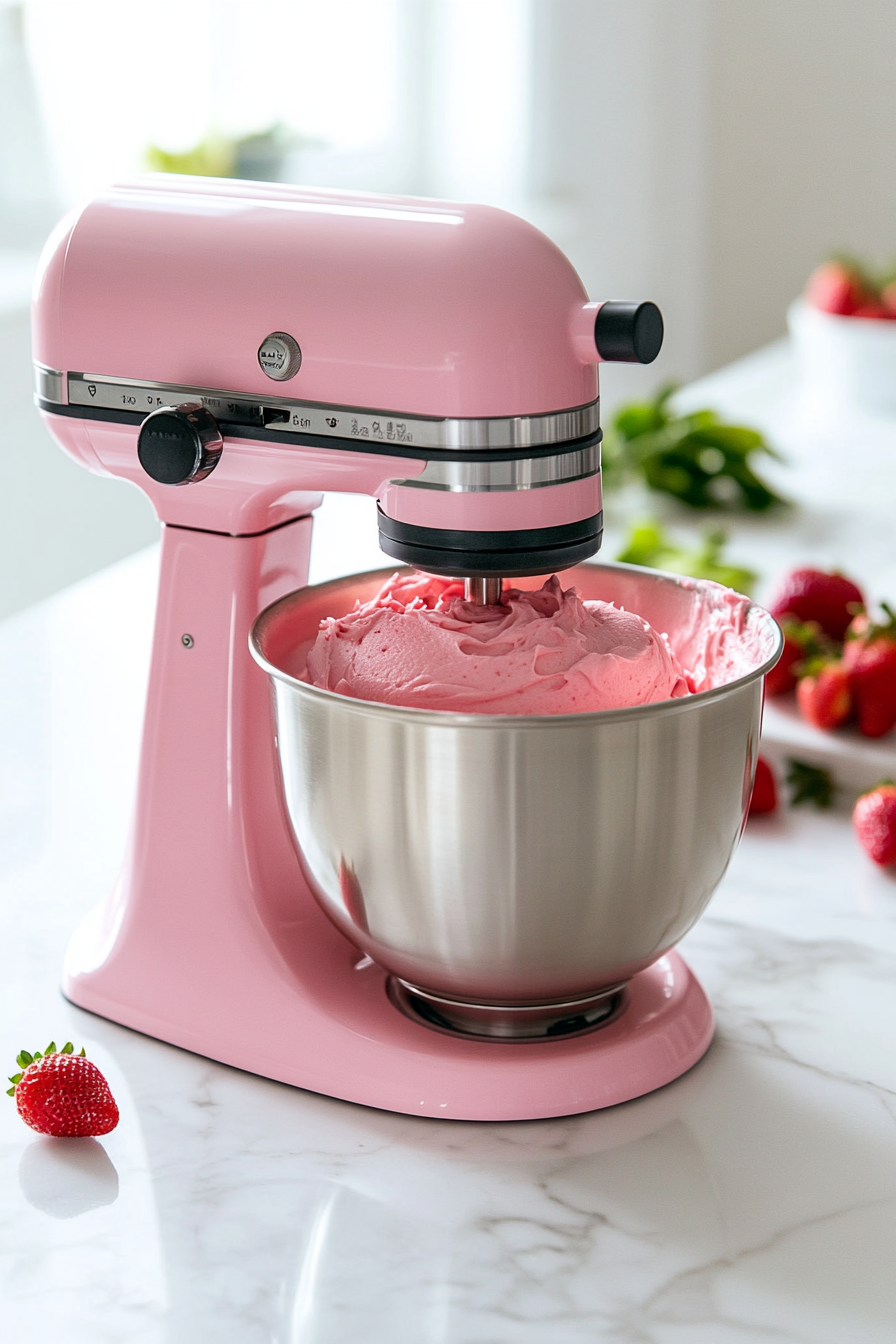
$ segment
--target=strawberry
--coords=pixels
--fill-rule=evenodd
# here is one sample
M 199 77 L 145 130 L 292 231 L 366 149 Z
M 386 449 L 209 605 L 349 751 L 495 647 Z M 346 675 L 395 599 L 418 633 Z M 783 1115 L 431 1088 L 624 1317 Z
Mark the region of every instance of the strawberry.
M 850 624 L 844 644 L 843 662 L 849 670 L 851 691 L 856 710 L 859 732 L 868 737 L 881 737 L 896 725 L 896 615 L 887 603 L 881 603 L 886 619 L 882 622 L 873 622 L 865 612 L 859 613 Z
M 804 661 L 832 653 L 833 649 L 816 622 L 800 622 L 791 617 L 785 616 L 780 621 L 784 642 L 781 658 L 772 670 L 766 674 L 765 687 L 768 696 L 777 696 L 795 689 L 798 679 L 798 665 Z
M 883 303 L 869 302 L 863 304 L 854 310 L 852 316 L 860 318 L 879 320 L 892 320 L 896 317 L 896 313 L 891 312 Z
M 851 315 L 868 300 L 862 277 L 856 269 L 838 260 L 829 260 L 816 268 L 810 277 L 805 292 L 806 301 L 814 307 L 828 313 L 846 316 Z
M 832 729 L 844 723 L 852 712 L 851 674 L 841 660 L 824 662 L 814 661 L 809 664 L 809 673 L 801 677 L 797 687 L 797 703 L 804 718 L 815 726 L 824 729 Z
M 883 866 L 896 865 L 896 786 L 886 781 L 860 797 L 856 802 L 852 817 L 854 830 L 864 849 L 875 862 Z
M 7 1095 L 14 1095 L 19 1113 L 27 1125 L 42 1134 L 58 1137 L 86 1137 L 107 1134 L 118 1125 L 119 1112 L 105 1078 L 96 1066 L 85 1057 L 85 1050 L 76 1056 L 71 1041 L 58 1051 L 52 1041 L 43 1053 L 20 1052 L 16 1060 L 22 1071 L 10 1077 L 11 1086 Z
M 774 776 L 765 758 L 758 757 L 754 785 L 749 806 L 749 815 L 760 815 L 774 812 L 777 808 L 777 790 Z
M 871 622 L 871 618 L 864 606 L 853 617 L 845 634 L 842 649 L 843 662 L 850 668 L 854 667 L 864 646 Z
M 806 566 L 792 571 L 784 577 L 768 609 L 779 620 L 788 615 L 801 622 L 816 622 L 831 639 L 842 640 L 853 615 L 855 607 L 864 605 L 864 596 L 854 582 L 836 571 L 827 572 Z
M 892 279 L 885 283 L 881 291 L 881 300 L 888 313 L 891 318 L 896 318 L 896 279 Z

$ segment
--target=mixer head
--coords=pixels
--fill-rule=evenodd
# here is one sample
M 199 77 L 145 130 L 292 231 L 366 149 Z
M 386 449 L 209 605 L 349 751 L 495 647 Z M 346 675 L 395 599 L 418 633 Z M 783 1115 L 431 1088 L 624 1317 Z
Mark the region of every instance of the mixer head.
M 600 547 L 602 528 L 600 501 L 600 433 L 597 398 L 591 404 L 547 415 L 463 424 L 465 451 L 448 460 L 431 459 L 419 477 L 394 482 L 390 503 L 410 514 L 426 512 L 425 497 L 416 502 L 413 492 L 439 490 L 461 496 L 460 507 L 454 505 L 460 525 L 446 526 L 447 500 L 430 503 L 431 517 L 417 524 L 391 515 L 381 501 L 378 513 L 380 544 L 386 554 L 428 572 L 466 578 L 468 600 L 487 603 L 500 601 L 501 576 L 515 577 L 566 569 L 593 555 Z M 659 352 L 663 335 L 662 317 L 654 304 L 609 303 L 583 307 L 594 326 L 589 357 L 650 363 Z M 484 512 L 470 496 L 485 495 L 490 527 L 483 527 Z
M 94 470 L 126 477 L 145 489 L 163 522 L 233 535 L 255 534 L 311 511 L 323 489 L 364 492 L 377 499 L 380 544 L 388 556 L 433 573 L 468 578 L 471 600 L 493 601 L 503 578 L 567 569 L 598 551 L 602 529 L 597 364 L 607 359 L 650 363 L 662 343 L 662 318 L 654 304 L 590 303 L 573 268 L 546 236 L 516 217 L 491 207 L 159 175 L 109 190 L 62 224 L 48 244 L 39 273 L 34 315 L 37 401 L 62 446 Z

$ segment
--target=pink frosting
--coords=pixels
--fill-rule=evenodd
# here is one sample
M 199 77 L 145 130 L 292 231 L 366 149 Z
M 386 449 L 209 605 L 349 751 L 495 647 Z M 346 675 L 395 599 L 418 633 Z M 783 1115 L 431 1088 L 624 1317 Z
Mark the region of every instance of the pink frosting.
M 691 590 L 694 598 L 686 617 L 669 632 L 674 648 L 685 668 L 691 689 L 697 692 L 727 684 L 750 673 L 772 654 L 772 638 L 768 625 L 761 620 L 762 613 L 745 596 L 713 584 L 685 577 L 680 580 L 682 588 Z
M 538 591 L 505 590 L 500 607 L 481 607 L 465 602 L 461 582 L 407 572 L 391 577 L 375 597 L 341 618 L 326 618 L 308 655 L 306 680 L 315 686 L 355 698 L 408 707 L 456 712 L 541 715 L 597 711 L 645 704 L 686 695 L 693 688 L 666 638 L 641 618 L 610 603 L 581 600 L 573 587 L 564 591 L 555 575 Z

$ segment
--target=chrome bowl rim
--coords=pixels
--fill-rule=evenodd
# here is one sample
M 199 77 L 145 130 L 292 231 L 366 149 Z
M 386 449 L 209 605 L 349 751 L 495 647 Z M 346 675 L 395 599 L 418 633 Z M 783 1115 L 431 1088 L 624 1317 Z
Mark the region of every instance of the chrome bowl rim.
M 261 649 L 261 639 L 275 612 L 311 589 L 317 594 L 325 594 L 328 588 L 341 588 L 355 580 L 370 580 L 381 576 L 383 582 L 396 572 L 411 572 L 412 567 L 391 565 L 378 570 L 367 570 L 297 589 L 280 597 L 261 611 L 249 631 L 249 648 L 253 658 L 271 677 L 314 699 L 336 702 L 346 708 L 377 712 L 395 720 L 437 726 L 458 725 L 485 730 L 496 727 L 522 724 L 535 729 L 557 728 L 565 724 L 580 725 L 585 722 L 615 722 L 651 716 L 685 712 L 696 706 L 728 695 L 766 675 L 777 663 L 783 650 L 784 635 L 775 618 L 751 598 L 746 598 L 753 608 L 768 619 L 774 638 L 773 652 L 763 663 L 744 675 L 722 685 L 673 699 L 614 709 L 541 715 L 476 713 L 418 708 L 362 699 L 311 685 L 271 663 Z M 711 580 L 699 580 L 661 570 L 619 562 L 602 562 L 590 565 L 586 562 L 580 567 L 624 572 L 653 577 L 682 588 L 684 580 L 724 592 L 733 591 Z

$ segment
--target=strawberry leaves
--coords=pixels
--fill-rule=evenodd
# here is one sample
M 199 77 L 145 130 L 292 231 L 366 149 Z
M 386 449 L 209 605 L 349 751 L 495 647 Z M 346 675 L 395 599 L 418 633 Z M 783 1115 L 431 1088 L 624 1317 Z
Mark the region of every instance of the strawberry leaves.
M 655 519 L 645 519 L 631 525 L 623 550 L 617 554 L 616 559 L 623 562 L 714 581 L 743 593 L 749 593 L 757 577 L 753 571 L 733 565 L 722 557 L 722 552 L 727 540 L 726 534 L 720 528 L 706 533 L 700 545 L 691 549 L 678 546 Z
M 870 317 L 888 319 L 896 318 L 896 294 L 893 289 L 896 278 L 896 259 L 880 270 L 872 267 L 851 254 L 838 253 L 832 255 L 812 272 L 806 285 L 805 298 L 810 305 L 825 312 L 842 316 Z
M 792 759 L 788 763 L 786 781 L 790 791 L 790 806 L 796 806 L 810 802 L 823 811 L 833 806 L 835 787 L 832 775 L 827 769 Z
M 775 505 L 786 503 L 754 471 L 749 460 L 756 452 L 779 457 L 759 431 L 743 426 L 725 424 L 714 410 L 706 409 L 679 416 L 668 405 L 677 387 L 668 383 L 651 402 L 630 403 L 618 412 L 604 446 L 604 469 L 609 474 L 631 479 L 640 476 L 651 490 L 671 495 L 692 508 L 765 511 Z
M 7 1095 L 14 1096 L 18 1084 L 29 1066 L 48 1056 L 56 1053 L 70 1055 L 74 1053 L 74 1045 L 69 1040 L 58 1052 L 55 1042 L 51 1041 L 43 1052 L 38 1051 L 33 1054 L 25 1050 L 20 1051 L 16 1058 L 16 1062 L 21 1071 L 9 1077 L 9 1081 L 14 1085 L 7 1090 Z M 86 1058 L 86 1050 L 82 1047 L 79 1055 Z
M 880 621 L 870 620 L 863 630 L 859 631 L 852 626 L 847 630 L 846 637 L 847 641 L 861 638 L 866 645 L 879 638 L 885 638 L 896 642 L 896 614 L 890 604 L 883 600 L 879 604 L 887 619 Z M 860 615 L 865 614 L 863 610 L 855 614 Z

